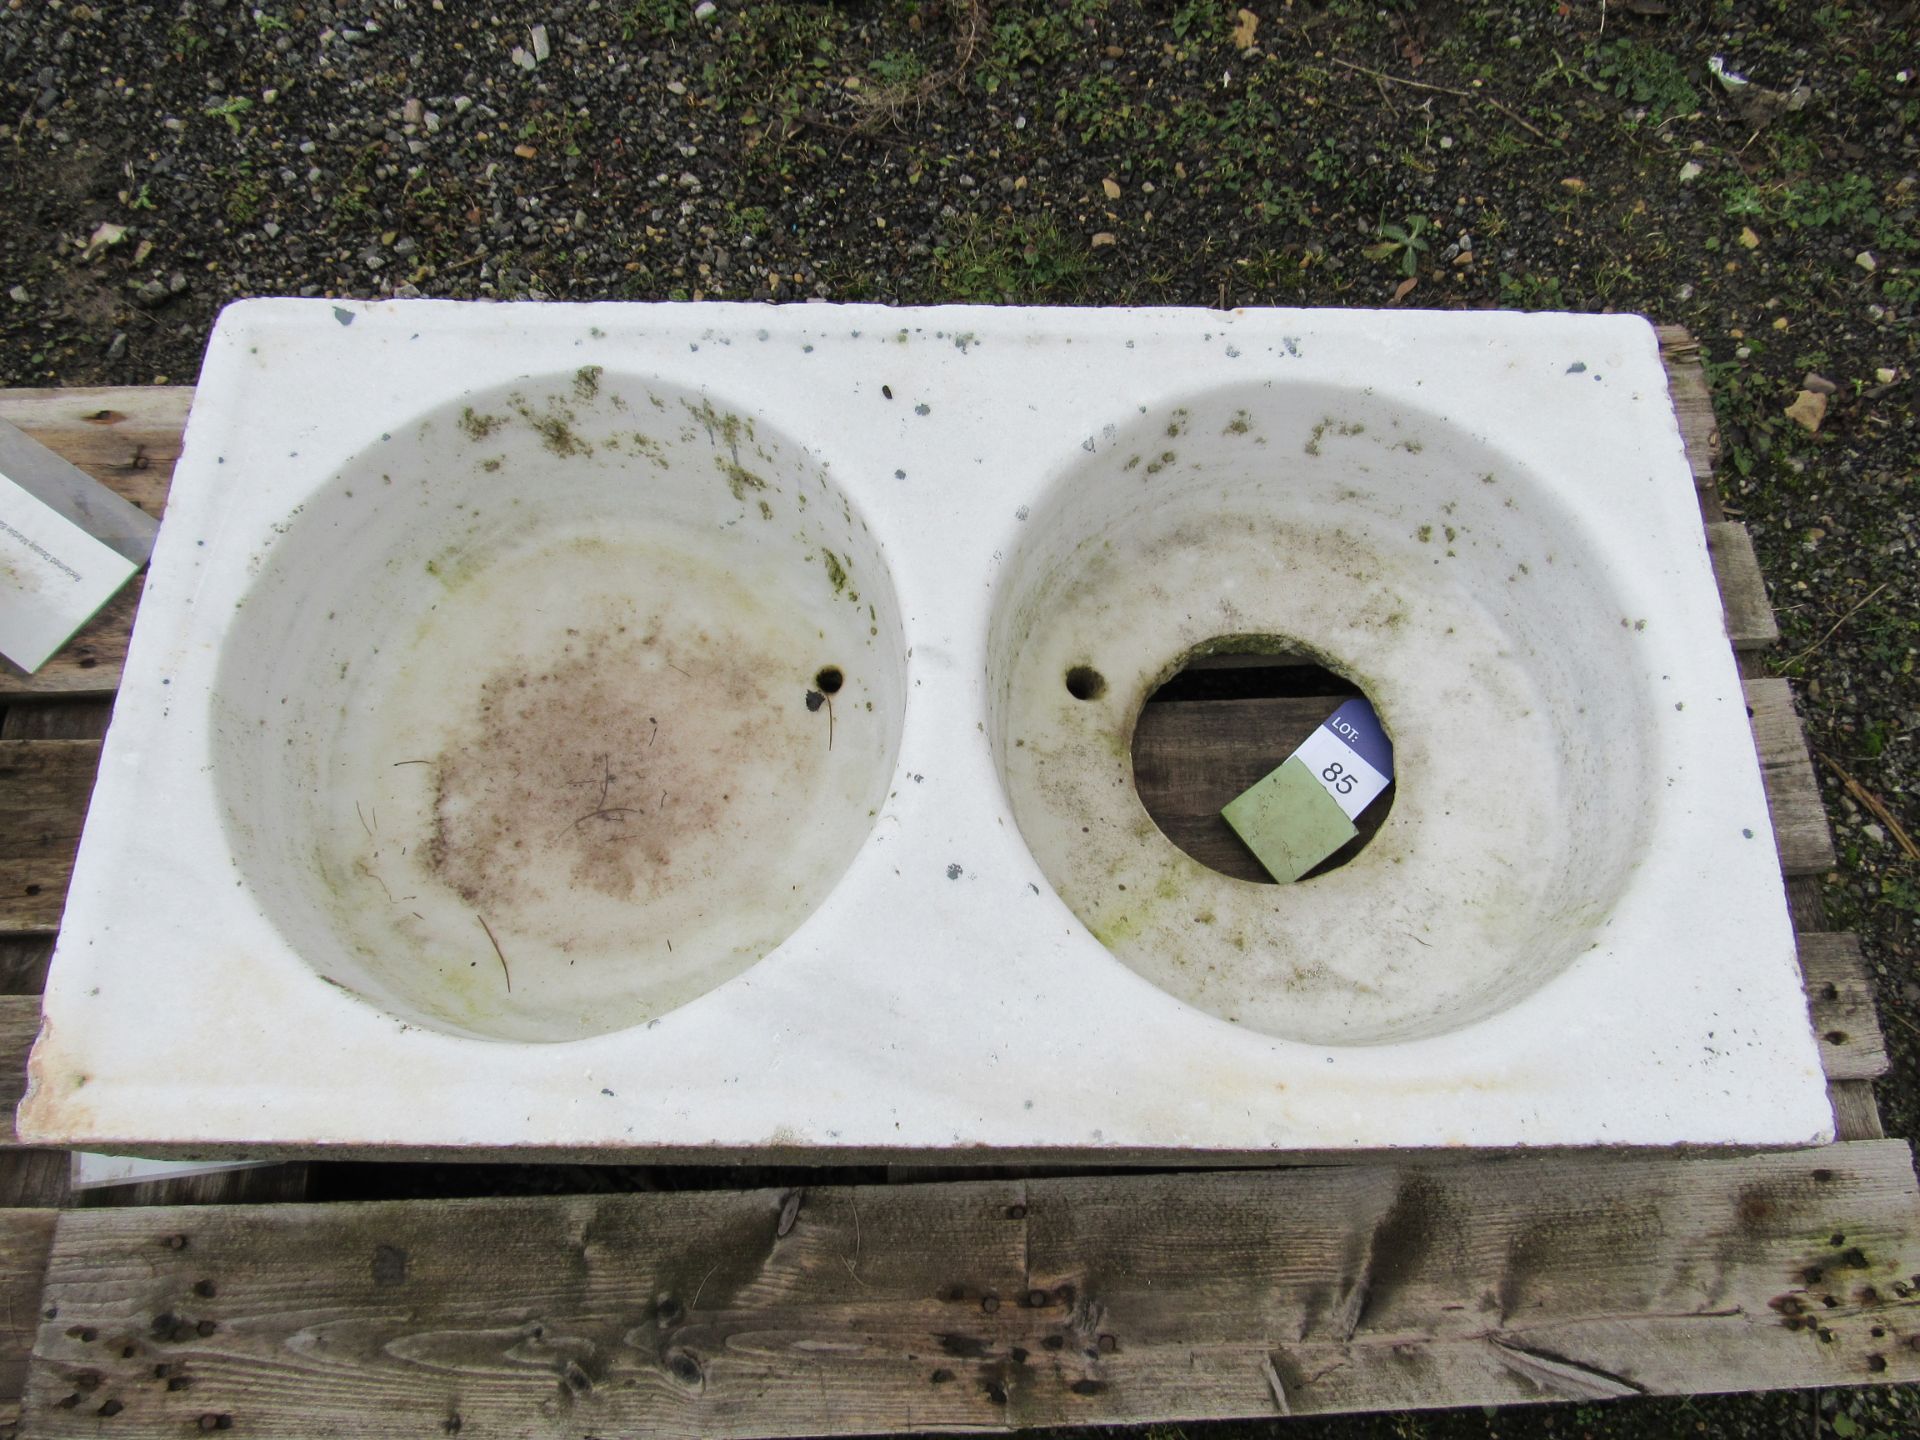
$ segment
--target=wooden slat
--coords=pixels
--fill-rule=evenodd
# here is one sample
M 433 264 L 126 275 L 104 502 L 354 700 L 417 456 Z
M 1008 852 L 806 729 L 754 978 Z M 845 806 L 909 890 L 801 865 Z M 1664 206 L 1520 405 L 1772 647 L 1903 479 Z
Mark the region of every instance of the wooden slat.
M 0 716 L 0 739 L 102 739 L 113 715 L 110 699 L 84 699 L 35 700 L 10 704 Z
M 0 1430 L 10 1433 L 18 1420 L 19 1398 L 24 1391 L 30 1354 L 41 1321 L 40 1304 L 42 1280 L 53 1239 L 55 1212 L 48 1209 L 0 1209 Z
M 1866 971 L 1857 938 L 1846 932 L 1800 936 L 1799 950 L 1815 1030 L 1820 1037 L 1824 1071 L 1833 1080 L 1869 1080 L 1884 1074 L 1890 1065 L 1876 1013 L 1872 983 Z
M 69 1203 L 71 1196 L 71 1155 L 65 1151 L 11 1148 L 0 1155 L 0 1209 L 61 1207 Z M 10 1122 L 5 1129 L 11 1133 Z
M 1711 492 L 1720 448 L 1720 440 L 1710 392 L 1700 360 L 1698 344 L 1684 327 L 1664 326 L 1657 330 L 1668 372 L 1670 396 L 1697 489 Z M 1708 515 L 1708 519 L 1719 519 L 1718 513 Z M 1717 495 L 1712 509 L 1718 511 Z
M 1823 890 L 1826 882 L 1822 876 L 1806 875 L 1787 878 L 1785 886 L 1790 914 L 1794 928 L 1800 934 L 1822 933 L 1830 929 L 1826 914 Z
M 41 935 L 0 935 L 0 995 L 37 996 L 44 988 L 55 936 Z
M 0 715 L 0 740 L 82 739 L 97 740 L 103 737 L 112 713 L 111 700 L 41 700 L 10 705 Z M 44 932 L 29 935 L 0 933 L 0 995 L 37 995 L 44 987 L 54 936 Z M 0 815 L 9 810 L 7 785 L 0 783 Z M 79 797 L 83 806 L 90 798 L 90 786 L 88 795 Z
M 1762 678 L 1747 680 L 1745 690 L 1783 872 L 1788 877 L 1825 873 L 1836 865 L 1836 857 L 1822 799 L 1787 680 Z
M 1143 803 L 1165 834 L 1190 855 L 1218 871 L 1240 879 L 1265 883 L 1272 878 L 1219 813 L 1219 809 L 1283 762 L 1339 702 L 1322 697 L 1155 702 L 1143 707 L 1133 741 L 1134 779 Z
M 39 1028 L 40 1001 L 37 996 L 0 996 L 0 1061 L 0 1114 L 7 1121 L 0 1129 L 0 1146 L 18 1145 L 11 1122 L 12 1113 L 24 1093 L 26 1082 L 26 1060 Z
M 144 574 L 135 577 L 101 612 L 38 671 L 29 676 L 0 656 L 0 699 L 20 700 L 36 697 L 110 697 L 118 688 L 130 639 L 134 614 L 146 579 Z
M 24 390 L 0 390 L 0 416 L 153 515 L 161 514 L 180 449 L 183 429 L 193 392 L 190 386 Z M 137 579 L 65 648 L 31 677 L 0 659 L 0 697 L 111 695 L 118 685 L 142 579 Z
M 0 417 L 153 515 L 162 512 L 194 390 L 191 386 L 159 387 L 0 389 Z
M 1705 524 L 1707 543 L 1723 605 L 1727 635 L 1735 651 L 1761 650 L 1778 642 L 1779 632 L 1750 535 L 1743 523 L 1723 521 Z
M 1829 1096 L 1835 1113 L 1837 1138 L 1842 1141 L 1867 1141 L 1881 1139 L 1885 1134 L 1870 1080 L 1835 1081 L 1829 1085 Z
M 45 933 L 57 930 L 74 857 L 98 764 L 101 742 L 91 740 L 0 740 L 0 933 Z
M 780 1435 L 1020 1426 L 1430 1407 L 1920 1378 L 1916 1189 L 1907 1147 L 1894 1141 L 1743 1158 L 1532 1157 L 1439 1169 L 1384 1166 L 1176 1176 L 1066 1178 L 924 1186 L 63 1213 L 55 1237 L 22 1426 L 31 1436 L 130 1435 L 177 1436 L 204 1422 L 251 1434 Z

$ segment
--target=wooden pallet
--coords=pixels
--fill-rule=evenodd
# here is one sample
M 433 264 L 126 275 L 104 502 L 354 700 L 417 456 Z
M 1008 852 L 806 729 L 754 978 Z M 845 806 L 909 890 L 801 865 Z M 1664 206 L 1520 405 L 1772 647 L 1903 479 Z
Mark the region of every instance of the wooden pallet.
M 370 1173 L 484 1191 L 503 1171 L 292 1164 L 82 1197 L 68 1193 L 65 1155 L 0 1147 L 0 1398 L 0 1428 L 38 1436 L 193 1432 L 782 1435 L 1092 1423 L 1490 1404 L 1920 1379 L 1920 1197 L 1907 1144 L 1883 1139 L 1870 1084 L 1887 1063 L 1856 941 L 1824 930 L 1818 878 L 1835 860 L 1788 685 L 1760 675 L 1759 654 L 1778 637 L 1747 532 L 1723 516 L 1713 484 L 1716 437 L 1696 350 L 1682 331 L 1662 334 L 1734 647 L 1740 657 L 1841 1142 L 1818 1150 L 1756 1155 L 1549 1155 L 1251 1171 L 954 1179 L 931 1167 L 847 1177 L 792 1169 L 756 1189 L 689 1172 L 619 1173 L 626 1192 L 292 1204 Z M 17 1099 L 48 957 L 137 596 L 127 596 L 36 677 L 0 677 L 0 1101 Z M 0 413 L 153 512 L 165 502 L 189 390 L 0 391 Z M 1276 723 L 1286 701 L 1160 707 L 1151 762 L 1173 776 L 1233 727 Z M 512 1188 L 560 1188 L 585 1171 L 509 1172 Z

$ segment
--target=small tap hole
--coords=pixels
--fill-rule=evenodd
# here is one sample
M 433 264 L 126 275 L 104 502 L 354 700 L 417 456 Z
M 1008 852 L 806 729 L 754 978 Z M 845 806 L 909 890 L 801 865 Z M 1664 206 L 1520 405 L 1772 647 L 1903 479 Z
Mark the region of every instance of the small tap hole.
M 1077 665 L 1070 668 L 1065 674 L 1065 684 L 1069 693 L 1078 700 L 1091 701 L 1099 698 L 1106 691 L 1106 680 L 1098 670 L 1086 665 Z

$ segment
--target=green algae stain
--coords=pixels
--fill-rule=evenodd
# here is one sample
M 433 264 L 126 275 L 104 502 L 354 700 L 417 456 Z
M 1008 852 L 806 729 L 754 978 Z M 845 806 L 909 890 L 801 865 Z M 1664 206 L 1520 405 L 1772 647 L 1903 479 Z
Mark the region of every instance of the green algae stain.
M 656 467 L 664 470 L 670 467 L 664 448 L 660 441 L 641 432 L 635 431 L 631 437 L 631 442 L 636 450 L 651 461 Z
M 1346 438 L 1365 433 L 1365 425 L 1361 422 L 1340 422 L 1329 416 L 1324 418 L 1313 426 L 1308 439 L 1303 448 L 1305 453 L 1311 456 L 1321 455 L 1320 442 L 1330 431 Z
M 517 414 L 539 437 L 544 448 L 560 458 L 592 455 L 593 448 L 579 437 L 572 428 L 574 415 L 557 396 L 549 397 L 545 413 L 535 411 L 524 398 L 516 394 L 510 398 Z
M 570 418 L 561 414 L 551 413 L 544 416 L 528 416 L 528 423 L 540 438 L 544 449 L 561 458 L 592 454 L 592 448 L 578 437 L 571 427 Z
M 459 423 L 461 428 L 471 440 L 479 441 L 487 438 L 504 422 L 501 417 L 479 414 L 472 406 L 464 407 Z
M 737 502 L 746 503 L 747 491 L 764 491 L 768 484 L 762 477 L 727 457 L 715 456 L 715 466 L 727 479 L 730 491 Z
M 836 597 L 844 593 L 848 582 L 847 568 L 843 561 L 831 551 L 822 547 L 823 562 Z
M 710 400 L 704 398 L 698 406 L 682 401 L 683 407 L 707 432 L 710 443 L 725 444 L 729 451 L 737 453 L 742 440 L 752 444 L 755 438 L 753 423 L 735 414 L 718 412 Z

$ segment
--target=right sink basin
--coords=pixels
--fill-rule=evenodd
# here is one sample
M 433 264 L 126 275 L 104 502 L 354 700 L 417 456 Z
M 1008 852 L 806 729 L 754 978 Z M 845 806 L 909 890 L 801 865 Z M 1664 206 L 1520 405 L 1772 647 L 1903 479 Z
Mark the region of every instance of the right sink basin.
M 1603 537 L 1521 461 L 1440 416 L 1364 388 L 1260 383 L 1211 389 L 1124 419 L 1108 443 L 1064 468 L 1031 513 L 995 614 L 989 660 L 996 756 L 1020 830 L 1052 884 L 1096 938 L 1155 986 L 1210 1013 L 1277 1037 L 1323 1044 L 1375 1043 L 1445 1033 L 1512 1005 L 1596 945 L 1636 869 L 1662 796 L 1656 711 L 1675 708 L 1643 641 L 1648 620 L 1622 592 Z M 1394 742 L 1398 792 L 1380 833 L 1349 864 L 1291 885 L 1257 884 L 1209 869 L 1159 832 L 1134 783 L 1131 737 L 1149 695 L 1191 660 L 1212 651 L 1304 654 L 1353 682 L 1374 704 Z

